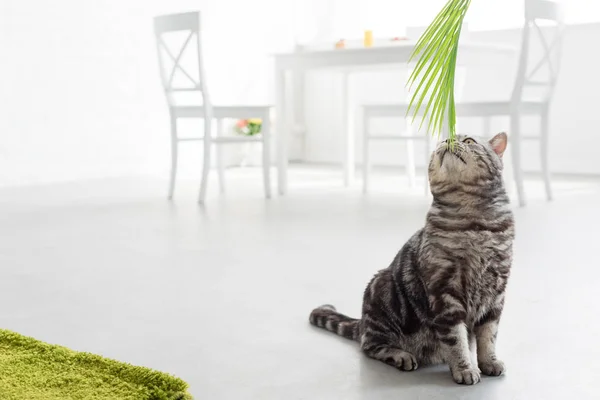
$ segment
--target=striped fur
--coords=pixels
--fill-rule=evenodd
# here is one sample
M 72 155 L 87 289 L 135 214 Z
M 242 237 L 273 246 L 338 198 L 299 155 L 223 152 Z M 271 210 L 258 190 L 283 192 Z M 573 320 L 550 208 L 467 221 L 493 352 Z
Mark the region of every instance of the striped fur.
M 504 295 L 512 261 L 512 244 L 514 237 L 514 221 L 502 179 L 502 156 L 508 140 L 503 132 L 488 141 L 461 136 L 454 148 L 443 142 L 432 155 L 429 167 L 429 178 L 434 199 L 426 218 L 425 226 L 411 237 L 399 252 L 389 267 L 378 272 L 370 282 L 364 293 L 361 320 L 353 319 L 337 312 L 333 306 L 326 305 L 313 310 L 310 316 L 311 324 L 359 342 L 364 354 L 403 370 L 415 370 L 419 365 L 445 362 L 449 365 L 452 376 L 457 383 L 474 384 L 480 381 L 480 374 L 499 375 L 504 372 L 504 364 L 496 358 L 495 343 L 498 326 L 504 303 Z
M 309 320 L 311 324 L 337 334 L 338 335 L 353 340 L 358 340 L 359 336 L 359 326 L 360 320 L 351 318 L 337 312 L 334 306 L 330 305 L 324 305 L 317 308 L 311 312 Z

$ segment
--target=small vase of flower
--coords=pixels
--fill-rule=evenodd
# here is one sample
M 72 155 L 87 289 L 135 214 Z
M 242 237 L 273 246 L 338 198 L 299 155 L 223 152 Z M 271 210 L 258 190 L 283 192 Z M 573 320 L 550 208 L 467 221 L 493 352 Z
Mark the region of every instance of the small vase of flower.
M 245 142 L 241 152 L 241 159 L 240 166 L 243 167 L 250 165 L 260 165 L 261 147 L 261 142 Z M 250 119 L 242 119 L 237 121 L 234 127 L 234 131 L 238 134 L 244 136 L 255 136 L 260 135 L 262 126 L 262 120 L 258 118 L 254 118 Z
M 242 119 L 237 121 L 235 125 L 235 131 L 239 134 L 245 136 L 254 136 L 260 134 L 262 126 L 262 119 L 255 118 L 253 119 Z

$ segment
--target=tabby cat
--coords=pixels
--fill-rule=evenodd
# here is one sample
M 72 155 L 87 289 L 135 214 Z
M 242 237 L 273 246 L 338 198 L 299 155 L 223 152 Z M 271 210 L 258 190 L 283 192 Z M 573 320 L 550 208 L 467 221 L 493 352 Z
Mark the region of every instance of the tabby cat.
M 362 319 L 354 319 L 337 312 L 333 306 L 324 305 L 312 311 L 309 319 L 311 324 L 359 342 L 362 350 L 366 355 L 404 371 L 411 371 L 422 365 L 446 362 L 456 383 L 471 385 L 480 382 L 480 373 L 497 377 L 504 372 L 506 366 L 496 357 L 495 344 L 499 321 L 504 303 L 505 290 L 511 267 L 514 232 L 514 221 L 502 178 L 502 156 L 507 146 L 507 135 L 501 132 L 488 141 L 459 135 L 455 143 L 442 142 L 433 153 L 428 170 L 433 200 L 424 228 L 415 233 L 401 249 L 389 267 L 378 272 L 364 291 Z

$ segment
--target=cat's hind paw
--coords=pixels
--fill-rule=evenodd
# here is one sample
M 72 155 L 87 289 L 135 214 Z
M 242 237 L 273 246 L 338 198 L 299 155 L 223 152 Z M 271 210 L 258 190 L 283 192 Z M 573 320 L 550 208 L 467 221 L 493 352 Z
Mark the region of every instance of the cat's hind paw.
M 411 353 L 401 350 L 393 350 L 388 354 L 386 358 L 381 360 L 386 363 L 395 367 L 403 371 L 415 371 L 418 367 L 418 363 L 416 357 Z

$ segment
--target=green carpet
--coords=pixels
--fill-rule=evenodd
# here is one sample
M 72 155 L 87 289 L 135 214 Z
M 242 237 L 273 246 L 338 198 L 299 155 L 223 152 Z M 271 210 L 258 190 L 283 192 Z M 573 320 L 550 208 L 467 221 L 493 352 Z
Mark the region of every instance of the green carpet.
M 48 344 L 8 331 L 0 329 L 0 400 L 85 400 L 188 400 L 193 398 L 187 393 L 188 384 L 178 378 L 146 368 L 134 366 L 101 357 L 93 354 L 77 352 L 63 347 Z

